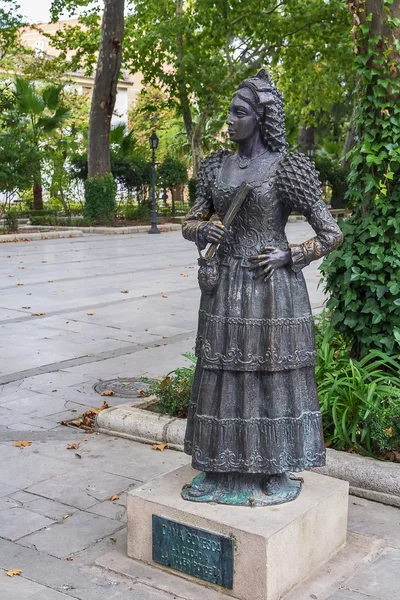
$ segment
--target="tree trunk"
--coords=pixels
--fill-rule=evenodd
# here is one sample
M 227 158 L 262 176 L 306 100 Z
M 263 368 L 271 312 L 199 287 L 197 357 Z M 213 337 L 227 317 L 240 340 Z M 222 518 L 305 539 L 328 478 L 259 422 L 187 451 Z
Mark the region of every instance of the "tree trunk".
M 33 209 L 36 210 L 43 210 L 44 207 L 43 202 L 43 189 L 41 184 L 39 183 L 34 183 L 33 190 Z
M 124 16 L 125 0 L 105 0 L 104 12 L 103 16 L 100 47 L 91 106 L 88 151 L 88 176 L 93 177 L 97 176 L 101 177 L 111 172 L 110 145 L 110 136 L 111 122 L 116 100 L 118 82 L 122 58 L 122 45 L 124 33 Z
M 314 151 L 315 139 L 315 130 L 314 126 L 308 127 L 306 124 L 302 123 L 300 129 L 298 140 L 298 147 L 299 151 L 307 155 L 308 156 L 312 156 Z

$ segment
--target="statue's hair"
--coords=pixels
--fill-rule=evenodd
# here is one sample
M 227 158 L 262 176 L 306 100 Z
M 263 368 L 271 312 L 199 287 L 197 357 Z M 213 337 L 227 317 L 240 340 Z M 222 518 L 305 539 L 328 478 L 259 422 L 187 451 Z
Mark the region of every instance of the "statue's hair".
M 249 104 L 257 114 L 260 120 L 261 135 L 263 143 L 270 151 L 277 152 L 283 152 L 287 147 L 284 107 L 282 96 L 271 80 L 265 69 L 262 69 L 255 77 L 249 78 L 241 82 L 235 94 Z M 241 95 L 240 90 L 246 89 L 250 91 L 252 100 L 245 96 Z

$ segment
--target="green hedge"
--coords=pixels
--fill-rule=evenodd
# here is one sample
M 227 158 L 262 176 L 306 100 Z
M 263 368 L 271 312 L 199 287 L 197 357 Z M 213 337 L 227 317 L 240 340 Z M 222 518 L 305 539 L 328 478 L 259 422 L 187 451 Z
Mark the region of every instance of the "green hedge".
M 90 219 L 95 223 L 113 224 L 116 211 L 116 187 L 113 175 L 110 173 L 100 177 L 88 178 L 85 182 L 85 209 L 84 213 L 86 217 Z

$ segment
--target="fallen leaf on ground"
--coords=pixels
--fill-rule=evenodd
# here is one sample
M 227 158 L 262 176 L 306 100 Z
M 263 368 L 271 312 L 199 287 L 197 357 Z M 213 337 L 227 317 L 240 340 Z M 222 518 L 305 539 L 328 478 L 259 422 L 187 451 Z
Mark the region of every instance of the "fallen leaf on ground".
M 21 266 L 17 268 L 23 270 L 27 268 L 25 266 Z
M 22 283 L 18 283 L 15 285 L 20 286 L 24 286 L 24 284 Z
M 28 441 L 19 441 L 14 444 L 14 447 L 21 448 L 28 447 L 32 445 L 32 442 Z
M 31 309 L 31 306 L 23 306 L 22 309 Z
M 119 499 L 119 495 L 115 495 L 113 496 L 108 500 L 111 501 L 112 501 L 112 502 L 117 500 Z
M 189 277 L 189 275 L 184 273 L 179 274 L 183 277 Z
M 129 292 L 129 290 L 125 290 L 121 291 L 121 293 L 128 294 Z
M 168 296 L 166 295 L 162 295 L 162 298 L 168 298 Z
M 63 520 L 65 520 L 69 518 L 71 516 L 67 514 L 68 515 L 63 516 Z
M 54 282 L 54 280 L 48 280 L 49 284 L 50 283 Z
M 6 574 L 7 576 L 12 577 L 21 575 L 24 572 L 20 569 L 12 569 L 6 572 Z
M 171 264 L 168 266 L 173 267 L 175 266 L 175 264 Z
M 101 396 L 114 396 L 115 394 L 113 390 L 104 390 L 101 394 Z
M 68 557 L 67 556 L 66 561 L 72 562 L 70 561 L 73 561 L 73 557 Z
M 41 312 L 36 312 L 38 313 L 33 313 L 32 316 L 43 316 L 47 313 Z
M 76 450 L 79 449 L 79 443 L 73 443 L 75 444 L 71 444 L 67 446 L 67 450 L 72 450 L 72 449 Z
M 14 278 L 14 275 L 8 275 L 9 278 Z
M 158 451 L 164 451 L 167 447 L 168 449 L 168 444 L 154 444 L 153 446 L 152 444 L 152 449 Z
M 95 314 L 92 312 L 87 312 L 88 317 L 89 316 L 93 316 Z

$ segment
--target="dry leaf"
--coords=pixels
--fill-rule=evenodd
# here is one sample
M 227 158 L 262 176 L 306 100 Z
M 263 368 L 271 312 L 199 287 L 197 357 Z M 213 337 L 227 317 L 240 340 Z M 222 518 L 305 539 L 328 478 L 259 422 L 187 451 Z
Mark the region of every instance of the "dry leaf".
M 173 267 L 175 266 L 175 264 L 171 264 L 168 266 Z
M 47 313 L 41 312 L 36 312 L 38 313 L 33 313 L 32 316 L 43 316 Z
M 50 283 L 54 282 L 54 280 L 48 280 L 49 284 Z
M 31 309 L 31 306 L 23 306 L 22 309 Z
M 32 444 L 32 442 L 28 441 L 18 441 L 20 442 L 16 442 L 13 446 L 18 448 L 22 448 L 31 446 Z
M 27 268 L 25 266 L 21 266 L 17 268 L 23 270 Z
M 61 519 L 65 520 L 69 518 L 71 516 L 67 514 L 68 515 L 63 516 L 63 518 Z
M 88 317 L 89 316 L 93 316 L 95 314 L 92 312 L 87 312 Z
M 9 278 L 14 278 L 14 275 L 10 275 L 12 274 L 8 275 Z
M 73 557 L 68 557 L 67 556 L 66 561 L 68 561 L 70 562 L 74 560 Z
M 164 451 L 167 447 L 168 449 L 168 444 L 154 444 L 153 446 L 152 444 L 152 449 L 158 451 Z
M 189 277 L 189 275 L 184 273 L 179 274 L 183 277 Z
M 112 502 L 118 500 L 119 498 L 119 496 L 117 495 L 115 495 L 113 496 L 108 500 Z
M 116 393 L 112 390 L 104 390 L 101 394 L 101 396 L 114 396 L 115 394 Z
M 18 283 L 15 285 L 20 286 L 24 286 L 24 284 L 22 283 Z
M 129 290 L 124 290 L 122 291 L 121 292 L 121 293 L 126 294 L 130 293 L 129 292 Z
M 79 449 L 79 443 L 74 443 L 72 444 L 71 444 L 67 446 L 67 450 L 72 450 L 72 449 L 76 450 Z
M 6 574 L 8 577 L 12 577 L 21 575 L 24 572 L 20 569 L 12 569 L 8 571 L 7 570 Z
M 168 298 L 168 296 L 166 295 L 162 295 L 162 298 Z

